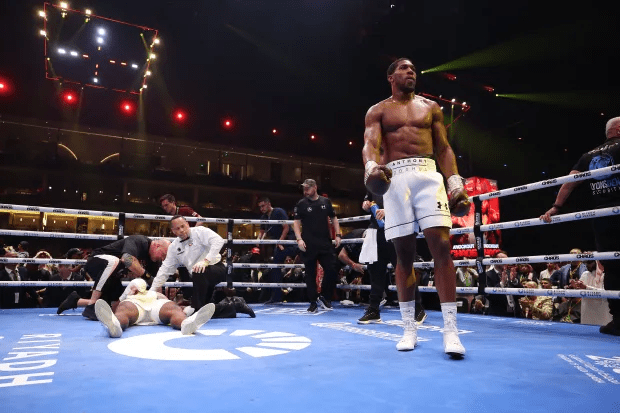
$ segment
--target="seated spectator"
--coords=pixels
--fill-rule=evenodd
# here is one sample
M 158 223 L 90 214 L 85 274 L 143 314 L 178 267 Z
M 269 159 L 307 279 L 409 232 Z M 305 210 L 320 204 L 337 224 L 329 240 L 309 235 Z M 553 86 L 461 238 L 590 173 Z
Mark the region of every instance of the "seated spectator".
M 26 300 L 25 295 L 25 291 L 23 287 L 0 287 L 0 308 L 10 309 L 11 308 L 23 308 Z M 16 270 L 17 264 L 11 263 L 5 263 L 3 269 L 0 270 L 0 281 L 21 281 L 21 278 L 17 269 Z M 6 252 L 4 255 L 5 258 L 19 258 L 16 252 Z
M 570 263 L 566 264 L 556 271 L 551 275 L 551 280 L 554 285 L 561 289 L 566 288 L 570 284 L 570 280 L 579 280 L 583 272 L 586 271 L 586 266 L 580 261 L 571 261 Z M 583 252 L 579 249 L 575 248 L 570 250 L 570 254 L 580 254 Z
M 468 267 L 457 267 L 456 272 L 456 287 L 476 287 L 478 284 L 478 273 L 476 269 L 472 266 Z M 474 298 L 474 294 L 465 294 L 457 293 L 457 301 L 462 303 L 460 309 L 459 307 L 459 312 L 470 312 L 471 303 Z
M 546 279 L 550 279 L 552 274 L 560 268 L 559 264 L 555 262 L 550 262 L 546 263 L 546 267 L 547 268 L 540 272 L 539 279 L 540 280 Z
M 535 320 L 550 320 L 553 314 L 553 302 L 550 296 L 524 296 L 519 301 L 521 309 L 521 314 L 523 318 L 527 318 Z M 535 281 L 526 281 L 523 288 L 534 289 L 538 289 L 539 287 Z
M 519 288 L 521 285 L 517 276 L 517 269 L 515 265 L 495 264 L 479 278 L 479 282 L 482 286 L 500 288 Z M 490 315 L 516 317 L 520 316 L 520 310 L 518 300 L 513 295 L 507 294 L 485 294 L 489 306 L 485 305 L 486 310 L 485 314 Z M 499 251 L 492 257 L 502 259 L 508 257 L 505 251 Z M 476 304 L 478 312 L 480 309 L 480 304 Z
M 556 309 L 553 316 L 553 320 L 568 323 L 581 323 L 581 303 L 582 299 L 579 297 L 570 297 L 566 298 L 563 298 Z M 587 289 L 584 283 L 578 280 L 571 279 L 569 284 L 565 289 Z
M 47 287 L 43 297 L 43 307 L 58 307 L 70 294 L 74 293 L 78 298 L 86 298 L 90 296 L 90 287 L 79 287 L 68 286 L 64 287 Z M 58 266 L 58 272 L 51 275 L 50 281 L 87 281 L 87 277 L 82 265 L 62 264 Z M 77 260 L 83 258 L 83 251 L 77 248 L 71 248 L 63 257 L 63 259 L 72 259 Z
M 29 244 L 26 240 L 22 241 L 18 244 L 17 249 L 18 258 L 29 258 L 29 251 L 28 253 Z
M 307 297 L 304 296 L 305 289 L 299 288 L 283 288 L 283 301 L 288 302 L 303 302 L 307 301 Z M 283 277 L 283 283 L 304 283 L 304 278 L 305 274 L 302 268 L 292 268 L 290 269 L 283 269 L 284 274 Z M 285 260 L 285 264 L 292 264 L 296 263 L 294 258 L 288 255 Z M 301 264 L 301 261 L 297 262 Z
M 599 289 L 604 289 L 604 269 L 602 265 L 599 261 L 592 261 L 585 261 L 586 269 L 588 269 L 581 274 L 580 280 L 588 287 Z
M 45 268 L 47 264 L 35 264 L 29 263 L 24 266 L 17 267 L 19 274 L 22 281 L 50 281 L 51 277 L 51 273 Z M 24 289 L 25 295 L 24 307 L 32 308 L 33 307 L 41 307 L 43 303 L 43 296 L 46 290 L 46 287 L 36 287 L 27 287 Z M 51 256 L 45 251 L 40 251 L 35 255 L 34 259 L 44 258 L 51 259 Z
M 534 272 L 533 267 L 529 264 L 516 264 L 517 272 L 517 277 L 519 278 L 519 282 L 523 285 L 528 281 L 534 281 L 538 284 L 538 276 Z

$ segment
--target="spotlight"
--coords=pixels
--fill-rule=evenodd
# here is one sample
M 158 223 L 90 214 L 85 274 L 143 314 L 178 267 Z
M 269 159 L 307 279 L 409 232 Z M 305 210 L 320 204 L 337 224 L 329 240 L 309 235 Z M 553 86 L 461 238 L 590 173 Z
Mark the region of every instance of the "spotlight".
M 223 127 L 227 129 L 231 129 L 233 127 L 233 123 L 231 119 L 225 119 L 222 121 Z
M 93 12 L 89 9 L 86 9 L 85 11 L 85 15 L 90 16 L 92 13 Z
M 151 53 L 150 56 L 151 59 L 156 59 L 156 55 L 153 53 Z
M 144 75 L 149 76 L 151 75 L 151 71 L 146 71 L 146 74 Z
M 77 57 L 78 55 L 79 54 L 75 51 L 72 51 L 70 52 L 71 56 Z
M 42 10 L 41 9 L 38 13 L 39 17 L 46 18 L 46 15 L 44 11 Z
M 60 2 L 60 6 L 62 10 L 68 9 L 69 6 L 67 2 Z
M 39 33 L 41 36 L 46 36 L 46 31 L 44 30 L 40 30 Z
M 102 36 L 106 34 L 106 33 L 105 29 L 101 28 L 99 28 L 97 32 L 98 34 Z
M 130 101 L 123 101 L 121 104 L 120 108 L 122 112 L 123 113 L 128 116 L 132 115 L 134 113 L 135 109 L 134 103 Z
M 66 54 L 66 50 L 62 48 L 60 48 L 57 50 L 59 54 Z
M 154 44 L 158 45 L 160 44 L 160 40 L 159 38 L 155 38 L 154 40 Z
M 272 132 L 274 135 L 277 134 L 277 129 L 273 129 Z
M 94 83 L 98 83 L 98 78 L 95 77 L 93 80 Z
M 102 44 L 104 43 L 104 39 L 101 37 L 97 37 L 97 43 Z
M 135 64 L 133 64 L 130 66 L 134 69 L 138 69 L 138 65 L 134 63 Z
M 451 101 L 452 103 L 456 102 L 456 99 L 453 98 Z
M 75 92 L 71 90 L 66 90 L 62 95 L 62 99 L 65 104 L 73 106 L 73 105 L 77 104 L 78 100 L 77 96 Z
M 173 120 L 178 123 L 184 123 L 187 118 L 187 116 L 185 112 L 181 110 L 177 110 L 173 112 Z

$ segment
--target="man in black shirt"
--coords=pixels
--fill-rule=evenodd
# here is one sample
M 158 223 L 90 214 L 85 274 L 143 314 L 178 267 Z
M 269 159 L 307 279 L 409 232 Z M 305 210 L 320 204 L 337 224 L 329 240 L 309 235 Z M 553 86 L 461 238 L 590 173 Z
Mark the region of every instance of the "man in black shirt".
M 336 261 L 334 248 L 330 232 L 330 219 L 336 234 L 335 238 L 336 248 L 340 247 L 341 235 L 338 220 L 329 199 L 318 195 L 316 183 L 314 179 L 306 179 L 302 185 L 304 196 L 297 204 L 294 210 L 294 230 L 299 248 L 302 252 L 302 259 L 304 263 L 308 297 L 310 305 L 307 311 L 313 313 L 317 311 L 317 302 L 325 309 L 331 309 L 331 296 L 335 287 L 336 277 Z M 321 286 L 322 296 L 318 296 L 316 281 L 317 259 L 323 268 L 324 274 Z
M 88 259 L 84 269 L 95 283 L 90 299 L 81 299 L 76 291 L 72 293 L 58 306 L 57 315 L 70 308 L 85 307 L 82 316 L 97 321 L 94 308 L 95 302 L 99 299 L 103 299 L 111 305 L 113 301 L 118 301 L 124 290 L 120 279 L 124 277 L 149 279 L 151 273 L 156 275 L 159 263 L 165 259 L 170 242 L 164 239 L 152 240 L 142 235 L 133 235 L 93 250 L 92 254 Z
M 570 175 L 619 164 L 620 159 L 620 116 L 609 120 L 606 125 L 606 141 L 592 150 L 583 154 L 577 163 L 570 171 Z M 592 224 L 597 251 L 601 252 L 618 251 L 620 247 L 620 208 L 615 208 L 616 215 L 592 219 Z M 591 194 L 597 208 L 614 207 L 620 206 L 620 176 L 617 172 L 588 181 Z M 620 290 L 620 260 L 605 260 L 601 261 L 605 270 L 604 286 L 605 290 Z M 565 182 L 561 187 L 552 208 L 539 218 L 546 222 L 551 222 L 551 217 L 559 212 L 574 188 L 584 181 Z M 613 320 L 608 324 L 600 328 L 601 333 L 620 336 L 620 299 L 609 299 L 608 304 Z

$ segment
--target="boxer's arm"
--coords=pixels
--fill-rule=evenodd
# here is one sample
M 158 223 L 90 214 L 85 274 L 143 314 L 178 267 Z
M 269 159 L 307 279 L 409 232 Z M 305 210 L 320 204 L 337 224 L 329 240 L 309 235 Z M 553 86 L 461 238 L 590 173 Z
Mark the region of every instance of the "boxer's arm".
M 453 175 L 458 175 L 458 169 L 456 163 L 456 158 L 447 138 L 447 132 L 444 123 L 443 113 L 440 108 L 435 102 L 432 106 L 433 121 L 431 127 L 434 151 L 439 167 L 443 175 L 447 178 L 451 177 Z
M 364 145 L 362 152 L 363 162 L 365 166 L 370 161 L 377 162 L 381 161 L 380 155 L 381 141 L 381 125 L 382 113 L 379 104 L 378 104 L 371 107 L 368 111 L 365 118 Z

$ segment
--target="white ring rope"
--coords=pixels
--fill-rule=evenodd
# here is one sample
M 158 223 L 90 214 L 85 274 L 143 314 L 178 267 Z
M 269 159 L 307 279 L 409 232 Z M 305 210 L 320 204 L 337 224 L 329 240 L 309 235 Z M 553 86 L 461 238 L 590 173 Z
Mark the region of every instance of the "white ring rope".
M 501 223 L 480 225 L 481 232 L 483 232 L 506 229 L 529 227 L 554 224 L 591 219 L 596 218 L 620 215 L 620 206 L 609 207 L 557 215 L 553 216 L 551 223 L 547 223 L 541 220 L 537 217 L 523 220 L 509 221 Z M 114 235 L 79 234 L 58 232 L 28 231 L 14 230 L 0 230 L 0 235 L 7 236 L 22 236 L 69 239 L 67 238 L 98 240 L 117 240 L 118 236 Z M 268 240 L 246 239 L 234 239 L 232 243 L 237 245 L 250 244 L 260 244 L 271 245 L 275 244 L 288 245 L 295 245 L 298 243 L 294 240 Z M 463 227 L 450 229 L 450 235 L 460 235 L 474 232 L 474 227 Z M 362 243 L 364 238 L 357 238 L 355 239 L 343 239 L 340 243 Z M 264 223 L 284 222 L 285 221 L 255 220 Z M 368 219 L 369 215 L 361 217 L 351 217 L 357 221 L 362 221 L 358 218 L 364 218 Z M 175 238 L 155 237 L 148 237 L 152 239 L 159 239 L 163 238 L 172 240 Z M 496 248 L 496 244 L 489 244 L 485 247 L 492 248 Z M 216 219 L 220 223 L 228 223 L 228 220 Z M 419 233 L 417 238 L 424 238 L 423 233 Z M 460 246 L 455 246 L 455 249 L 462 249 L 464 247 L 456 248 Z M 232 220 L 235 221 L 249 221 L 247 220 Z
M 567 289 L 541 289 L 485 287 L 484 293 L 487 294 L 525 296 L 544 296 L 585 298 L 586 299 L 595 298 L 620 299 L 620 291 L 611 291 L 588 288 L 587 290 Z M 37 281 L 0 281 L 0 287 L 92 287 L 95 283 L 91 281 L 55 281 L 51 282 Z M 306 288 L 306 283 L 260 283 L 232 282 L 233 287 L 238 288 Z M 336 288 L 344 290 L 371 290 L 371 285 L 365 285 L 337 284 Z M 471 294 L 478 295 L 480 291 L 478 287 L 456 287 L 456 293 L 461 294 Z M 192 287 L 194 285 L 190 282 L 167 282 L 162 286 L 170 288 Z M 436 287 L 420 286 L 419 288 L 421 292 L 437 292 Z M 225 281 L 214 286 L 222 288 L 228 286 Z M 389 290 L 396 291 L 396 286 L 390 285 Z M 123 286 L 129 285 L 129 281 L 123 281 Z
M 541 255 L 504 258 L 486 258 L 482 260 L 482 265 L 507 264 L 524 264 L 550 262 L 567 262 L 589 260 L 609 260 L 620 259 L 620 251 L 613 251 L 609 252 L 598 252 L 574 254 Z M 83 259 L 72 259 L 12 258 L 0 257 L 0 263 L 9 264 L 71 264 L 75 265 L 80 264 L 85 264 L 87 261 Z M 276 268 L 281 269 L 304 268 L 304 264 L 281 264 L 247 263 L 232 263 L 233 268 L 254 269 L 271 269 Z M 454 265 L 458 267 L 467 266 L 475 266 L 477 259 L 470 259 L 468 260 L 458 260 L 454 261 Z M 416 262 L 412 265 L 416 268 L 429 269 L 434 267 L 434 262 Z
M 565 184 L 563 183 L 581 181 L 596 178 L 604 178 L 608 175 L 620 172 L 620 164 L 610 166 L 581 173 L 579 173 L 541 181 L 520 186 L 505 189 L 479 195 L 472 196 L 471 198 L 477 197 L 482 201 L 490 199 L 528 192 L 540 189 Z
M 573 182 L 608 176 L 620 172 L 620 165 L 614 165 L 609 167 L 547 180 L 475 196 L 482 201 L 559 185 L 568 182 Z M 500 288 L 486 287 L 485 294 L 499 294 L 593 298 L 620 298 L 620 291 L 598 290 Z M 501 259 L 483 259 L 481 265 L 579 261 L 584 260 L 601 260 L 620 259 L 620 252 L 612 251 L 587 254 L 568 254 L 516 257 Z M 84 216 L 99 216 L 121 218 L 122 213 L 115 212 L 57 208 L 21 205 L 0 204 L 0 210 L 18 210 L 22 211 L 72 214 Z M 0 230 L 0 235 L 101 240 L 117 240 L 119 235 L 76 234 L 72 233 L 33 231 Z M 616 215 L 620 214 L 620 207 L 610 207 L 553 216 L 551 224 Z M 291 224 L 294 220 L 258 220 L 186 217 L 187 221 L 224 224 Z M 88 287 L 93 286 L 94 282 L 56 281 L 52 282 L 36 281 L 1 281 L 0 286 L 44 286 L 57 287 L 80 286 Z M 547 224 L 538 218 L 527 219 L 480 226 L 482 232 Z M 84 264 L 85 260 L 8 258 L 0 258 L 1 263 L 61 264 L 67 265 Z M 232 282 L 233 287 L 306 288 L 306 283 L 246 283 Z M 303 264 L 258 264 L 232 263 L 233 268 L 257 269 L 276 268 L 304 268 Z M 264 244 L 297 245 L 295 240 L 231 240 L 233 244 Z M 123 218 L 168 221 L 173 216 L 126 213 Z M 457 293 L 479 294 L 479 287 L 456 287 Z M 370 219 L 369 215 L 339 219 L 339 223 L 365 221 Z M 452 229 L 449 234 L 456 235 L 465 234 L 474 232 L 474 227 Z M 370 285 L 347 285 L 339 284 L 336 288 L 370 290 Z M 453 261 L 455 266 L 476 266 L 477 259 Z M 169 287 L 192 287 L 192 282 L 168 282 L 163 285 Z M 434 267 L 434 262 L 414 263 L 414 268 L 430 269 Z M 363 242 L 363 238 L 341 240 L 342 244 Z M 421 292 L 436 292 L 436 287 L 420 287 Z M 228 283 L 222 282 L 216 287 L 226 287 Z M 389 290 L 395 290 L 396 286 L 389 286 Z M 421 232 L 417 237 L 424 238 Z M 484 245 L 488 247 L 497 247 L 494 245 Z M 163 237 L 149 237 L 155 239 Z

